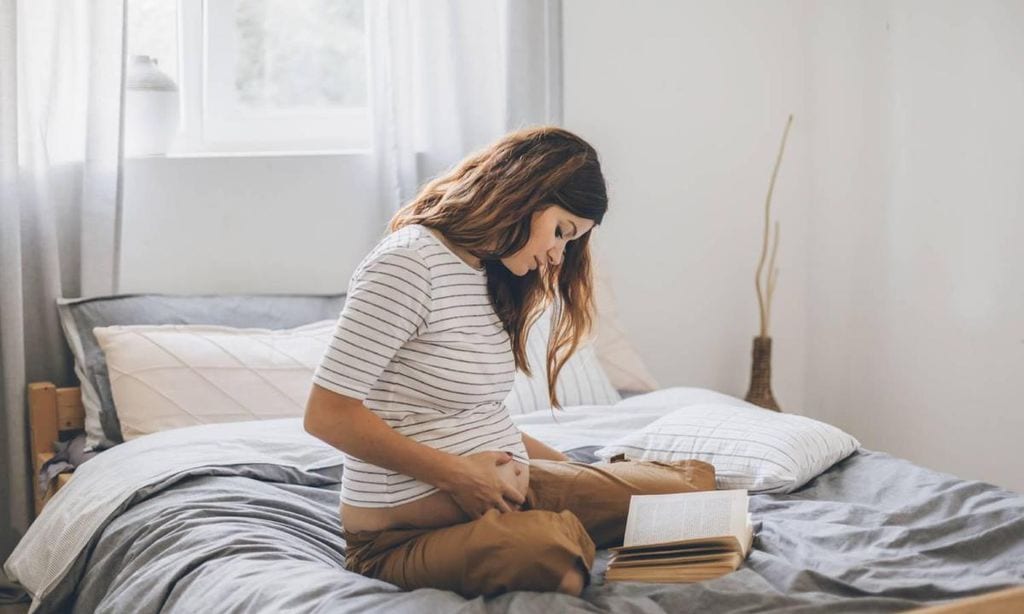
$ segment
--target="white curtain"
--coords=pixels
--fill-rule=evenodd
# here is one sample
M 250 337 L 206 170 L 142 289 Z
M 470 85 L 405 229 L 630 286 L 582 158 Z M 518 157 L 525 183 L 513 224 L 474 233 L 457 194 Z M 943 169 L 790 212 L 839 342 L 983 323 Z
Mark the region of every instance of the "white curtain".
M 0 560 L 4 560 L 29 524 L 32 515 L 31 468 L 25 391 L 27 382 L 48 380 L 63 386 L 73 384 L 73 370 L 58 321 L 55 301 L 57 297 L 116 293 L 117 243 L 121 174 L 121 121 L 124 55 L 124 0 L 0 0 L 0 443 Z M 0 586 L 0 602 L 11 594 Z
M 414 196 L 421 183 L 511 130 L 535 124 L 562 124 L 561 0 L 383 0 L 367 2 L 374 150 L 381 202 L 381 230 L 394 211 Z

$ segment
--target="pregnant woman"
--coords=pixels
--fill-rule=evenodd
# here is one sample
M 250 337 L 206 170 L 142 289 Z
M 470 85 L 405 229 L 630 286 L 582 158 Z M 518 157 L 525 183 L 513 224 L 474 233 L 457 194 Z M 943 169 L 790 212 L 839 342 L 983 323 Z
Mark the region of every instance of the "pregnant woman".
M 332 342 L 316 372 L 305 415 L 305 430 L 346 453 L 341 493 L 341 514 L 348 569 L 410 589 L 427 587 L 452 590 L 468 597 L 493 595 L 512 590 L 559 591 L 578 596 L 588 583 L 596 548 L 621 544 L 630 495 L 715 489 L 713 466 L 699 461 L 671 463 L 625 461 L 592 465 L 570 462 L 563 454 L 517 430 L 504 404 L 517 369 L 529 374 L 525 348 L 528 328 L 550 304 L 555 309 L 546 367 L 550 383 L 592 327 L 593 313 L 589 236 L 607 210 L 606 188 L 595 149 L 577 136 L 560 128 L 542 127 L 512 132 L 431 182 L 390 220 L 390 231 L 356 267 Z M 551 383 L 548 393 L 553 406 L 560 408 Z

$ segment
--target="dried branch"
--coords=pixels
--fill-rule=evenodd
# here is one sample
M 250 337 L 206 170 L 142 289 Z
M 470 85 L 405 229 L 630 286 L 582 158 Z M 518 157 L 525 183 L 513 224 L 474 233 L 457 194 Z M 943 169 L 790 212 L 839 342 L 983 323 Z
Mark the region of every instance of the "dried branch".
M 763 244 L 755 278 L 755 286 L 757 293 L 761 324 L 761 337 L 768 337 L 768 329 L 770 305 L 770 293 L 774 288 L 770 287 L 767 298 L 763 295 L 761 279 L 768 250 L 770 219 L 770 205 L 776 179 L 783 155 L 789 130 L 793 120 L 793 116 L 791 113 L 788 118 L 771 178 L 765 204 L 765 222 L 763 234 Z M 774 248 L 772 259 L 774 263 Z M 777 238 L 775 246 L 777 249 Z
M 767 331 L 770 326 L 772 301 L 777 281 L 779 270 L 775 265 L 776 256 L 780 241 L 780 229 L 779 222 L 776 221 L 774 227 L 775 231 L 773 245 L 768 267 L 770 272 L 767 285 L 767 303 L 765 327 L 764 335 L 767 336 Z

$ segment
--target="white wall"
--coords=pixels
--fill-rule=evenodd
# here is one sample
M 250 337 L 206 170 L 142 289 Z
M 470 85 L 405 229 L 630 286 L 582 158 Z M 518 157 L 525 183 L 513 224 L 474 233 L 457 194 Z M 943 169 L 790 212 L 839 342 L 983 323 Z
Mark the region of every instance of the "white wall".
M 216 293 L 264 292 L 269 293 L 340 292 L 346 289 L 351 272 L 381 234 L 374 216 L 373 167 L 366 155 L 280 155 L 252 157 L 217 156 L 190 158 L 138 158 L 126 160 L 121 245 L 121 292 Z
M 1018 240 L 1024 227 L 1024 6 L 1018 2 L 638 2 L 627 11 L 616 1 L 566 0 L 566 124 L 595 139 L 607 165 L 615 196 L 601 244 L 611 262 L 625 324 L 664 385 L 707 385 L 739 396 L 745 391 L 748 337 L 757 321 L 747 270 L 760 240 L 757 214 L 783 115 L 791 109 L 798 116 L 775 198 L 783 228 L 774 338 L 777 397 L 785 410 L 824 419 L 853 433 L 870 449 L 883 450 L 930 467 L 1024 492 L 1024 407 L 1018 387 L 1024 376 L 1024 248 Z
M 760 331 L 754 277 L 761 250 L 765 196 L 788 113 L 796 114 L 773 198 L 773 217 L 780 221 L 779 280 L 773 304 L 773 389 L 783 410 L 804 413 L 806 251 L 808 123 L 805 113 L 805 74 L 802 44 L 803 6 L 795 2 L 635 2 L 568 0 L 564 3 L 565 125 L 594 143 L 601 156 L 610 192 L 609 212 L 596 236 L 600 262 L 609 272 L 624 324 L 662 386 L 679 385 L 710 387 L 742 398 L 749 384 L 751 341 Z
M 814 33 L 811 103 L 814 112 L 808 325 L 807 402 L 833 422 L 857 434 L 865 446 L 885 450 L 927 466 L 1024 491 L 1024 402 L 1018 389 L 1024 378 L 1024 201 L 1024 6 L 1019 2 L 903 2 L 814 4 L 807 27 Z
M 1024 405 L 1017 387 L 1024 378 L 1024 250 L 1017 240 L 1024 228 L 1024 8 L 1020 2 L 740 2 L 564 0 L 566 126 L 592 141 L 602 155 L 612 200 L 610 212 L 595 235 L 599 259 L 613 281 L 625 327 L 663 385 L 707 386 L 741 397 L 748 383 L 751 340 L 758 326 L 753 276 L 760 248 L 763 200 L 786 114 L 796 116 L 772 205 L 783 230 L 773 320 L 775 393 L 784 410 L 823 419 L 852 432 L 867 446 L 968 478 L 979 478 L 1024 492 L 1020 438 L 1024 430 Z M 328 292 L 343 289 L 352 270 L 373 241 L 371 171 L 365 157 L 297 157 L 130 160 L 126 174 L 122 256 L 122 291 L 211 292 Z

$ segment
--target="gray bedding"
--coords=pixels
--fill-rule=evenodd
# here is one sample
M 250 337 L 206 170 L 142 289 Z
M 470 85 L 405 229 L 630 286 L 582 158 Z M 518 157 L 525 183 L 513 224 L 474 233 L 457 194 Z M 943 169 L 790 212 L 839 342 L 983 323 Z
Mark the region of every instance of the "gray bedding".
M 73 604 L 73 612 L 288 612 L 443 611 L 530 612 L 571 611 L 652 612 L 817 611 L 826 602 L 830 612 L 899 611 L 932 601 L 955 598 L 1024 582 L 1024 499 L 983 483 L 953 480 L 881 453 L 861 450 L 793 495 L 753 495 L 750 506 L 757 534 L 754 550 L 742 570 L 719 580 L 693 585 L 603 584 L 601 576 L 607 553 L 603 553 L 584 599 L 528 593 L 468 601 L 446 591 L 422 590 L 409 593 L 343 570 L 344 544 L 339 536 L 337 515 L 339 467 L 313 477 L 306 472 L 269 465 L 233 468 L 232 475 L 212 476 L 202 469 L 141 494 L 138 501 L 111 522 L 98 537 L 74 599 L 52 604 L 56 610 Z
M 35 587 L 39 612 L 432 612 L 436 611 L 493 612 L 821 612 L 889 612 L 1024 584 L 1024 497 L 982 482 L 961 480 L 876 451 L 861 449 L 791 495 L 751 495 L 750 506 L 756 535 L 753 552 L 740 570 L 717 580 L 691 585 L 604 583 L 602 577 L 607 552 L 600 552 L 591 585 L 579 599 L 562 595 L 520 592 L 489 599 L 466 600 L 450 592 L 435 590 L 402 591 L 391 585 L 346 571 L 337 515 L 341 466 L 325 451 L 312 447 L 286 463 L 276 461 L 205 465 L 196 462 L 174 471 L 154 472 L 145 487 L 127 489 L 131 492 L 98 522 L 80 527 L 86 538 L 77 554 L 55 553 L 48 580 Z M 82 467 L 100 466 L 118 446 Z M 289 446 L 308 445 L 295 434 Z M 13 568 L 29 575 L 24 561 Z M 574 453 L 585 460 L 589 451 L 581 448 Z

